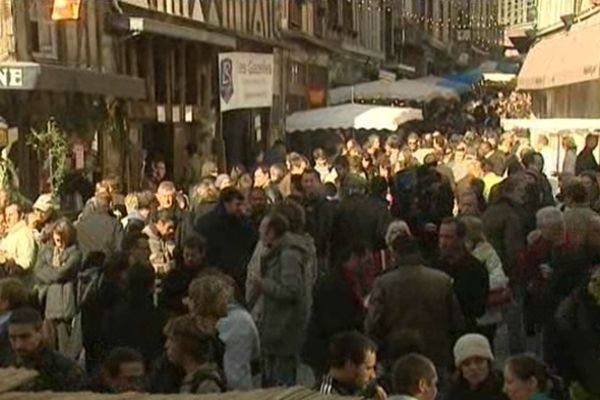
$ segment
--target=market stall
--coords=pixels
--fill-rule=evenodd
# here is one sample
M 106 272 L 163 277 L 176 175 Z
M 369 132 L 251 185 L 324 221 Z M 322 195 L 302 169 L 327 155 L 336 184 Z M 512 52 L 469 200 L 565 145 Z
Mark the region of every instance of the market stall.
M 319 130 L 330 129 L 354 129 L 381 130 L 396 131 L 398 127 L 407 122 L 422 119 L 422 111 L 418 109 L 364 105 L 362 104 L 345 104 L 336 106 L 297 112 L 292 114 L 286 118 L 286 132 Z
M 392 101 L 413 101 L 426 102 L 436 99 L 459 100 L 459 93 L 451 87 L 440 86 L 435 83 L 421 80 L 413 80 L 403 79 L 397 81 L 381 80 L 336 88 L 329 91 L 329 104 L 333 105 L 363 101 L 367 102 L 383 100 Z
M 564 151 L 561 146 L 561 141 L 564 136 L 571 136 L 574 140 L 577 146 L 577 153 L 583 149 L 585 142 L 585 137 L 590 133 L 600 131 L 600 119 L 501 119 L 501 126 L 505 131 L 522 130 L 529 130 L 531 142 L 534 146 L 541 135 L 545 135 L 549 141 L 549 146 L 553 151 L 550 157 L 546 156 L 545 158 L 551 158 L 545 161 L 554 167 L 553 171 L 562 172 L 562 161 L 564 157 Z M 600 159 L 600 147 L 598 150 L 598 156 Z
M 337 106 L 298 112 L 287 117 L 286 122 L 287 142 L 290 149 L 305 154 L 309 154 L 317 147 L 323 148 L 330 154 L 336 154 L 347 139 L 354 138 L 362 142 L 371 133 L 375 131 L 382 137 L 397 132 L 402 128 L 410 129 L 410 124 L 419 122 L 423 119 L 422 110 L 410 108 L 389 107 L 357 104 L 346 104 Z

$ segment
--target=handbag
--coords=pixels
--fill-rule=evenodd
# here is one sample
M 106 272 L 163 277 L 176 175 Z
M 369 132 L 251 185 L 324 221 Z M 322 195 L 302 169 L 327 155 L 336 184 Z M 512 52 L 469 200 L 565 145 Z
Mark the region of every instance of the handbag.
M 488 294 L 487 300 L 487 304 L 489 308 L 495 307 L 504 306 L 512 301 L 512 295 L 511 291 L 509 287 L 503 287 L 495 289 L 491 289 Z

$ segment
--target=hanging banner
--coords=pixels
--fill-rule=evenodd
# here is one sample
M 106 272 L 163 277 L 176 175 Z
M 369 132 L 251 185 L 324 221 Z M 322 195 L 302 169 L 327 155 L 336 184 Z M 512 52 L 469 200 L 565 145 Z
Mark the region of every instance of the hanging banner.
M 219 80 L 220 108 L 221 112 L 237 109 L 271 107 L 273 99 L 274 59 L 273 54 L 234 52 L 219 54 Z

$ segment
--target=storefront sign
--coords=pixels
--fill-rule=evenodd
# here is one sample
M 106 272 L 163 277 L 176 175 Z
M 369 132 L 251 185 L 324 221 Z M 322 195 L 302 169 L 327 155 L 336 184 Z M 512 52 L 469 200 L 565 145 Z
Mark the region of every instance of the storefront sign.
M 273 54 L 234 52 L 219 54 L 219 76 L 220 108 L 221 112 L 237 109 L 271 107 L 273 99 L 274 59 Z
M 24 72 L 23 68 L 17 67 L 0 67 L 0 88 L 11 88 L 19 89 L 23 88 L 24 84 Z

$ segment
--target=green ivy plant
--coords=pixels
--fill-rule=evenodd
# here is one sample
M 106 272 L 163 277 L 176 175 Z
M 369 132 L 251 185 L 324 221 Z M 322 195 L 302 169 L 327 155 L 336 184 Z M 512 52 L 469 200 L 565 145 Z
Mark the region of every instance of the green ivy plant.
M 51 188 L 54 195 L 60 195 L 65 179 L 67 173 L 66 164 L 69 148 L 66 134 L 60 128 L 54 119 L 50 118 L 42 130 L 38 130 L 32 129 L 31 134 L 28 140 L 28 145 L 32 146 L 38 153 L 40 159 L 46 159 L 44 166 L 47 170 L 50 180 Z

